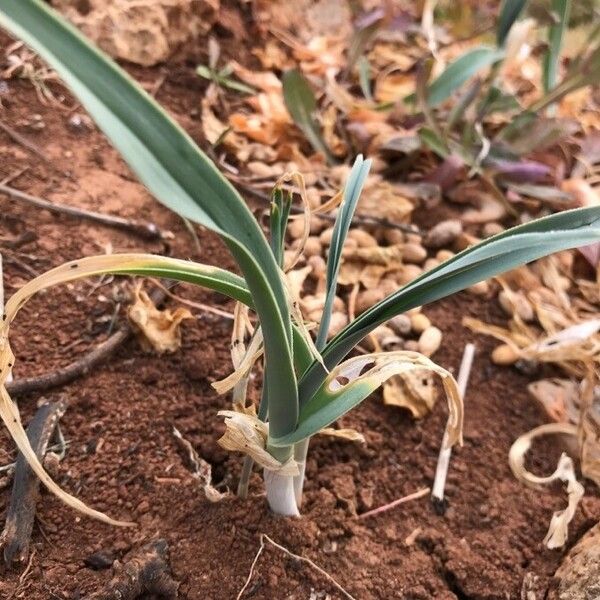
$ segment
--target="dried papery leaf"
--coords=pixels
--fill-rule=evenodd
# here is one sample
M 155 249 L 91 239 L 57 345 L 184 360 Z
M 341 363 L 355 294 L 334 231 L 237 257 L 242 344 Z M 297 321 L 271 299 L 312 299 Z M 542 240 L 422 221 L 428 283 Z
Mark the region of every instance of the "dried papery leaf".
M 349 428 L 342 428 L 338 429 L 327 427 L 319 431 L 317 435 L 322 435 L 360 443 L 366 443 L 364 435 L 357 431 L 353 429 Z
M 251 336 L 255 331 L 248 317 L 249 311 L 247 306 L 237 302 L 234 308 L 234 317 L 231 340 L 231 356 L 234 369 L 239 369 L 247 352 L 245 340 L 248 332 Z M 234 386 L 232 397 L 233 406 L 244 407 L 246 403 L 248 378 L 249 378 L 249 370 L 246 375 L 239 380 Z
M 360 264 L 360 263 L 347 260 L 341 264 L 338 276 L 338 285 L 357 285 L 360 281 L 365 266 Z
M 600 352 L 600 340 L 593 336 L 600 330 L 600 319 L 593 319 L 573 325 L 553 335 L 545 336 L 535 339 L 529 329 L 521 328 L 517 331 L 505 329 L 497 326 L 493 326 L 476 319 L 465 317 L 462 324 L 476 332 L 492 336 L 508 344 L 511 348 L 520 358 L 545 362 L 557 362 L 572 371 L 580 373 L 582 364 L 594 359 Z
M 379 246 L 350 248 L 344 255 L 347 260 L 357 261 L 373 265 L 380 265 L 388 267 L 393 267 L 397 268 L 401 266 L 401 261 L 403 254 L 403 243 L 385 247 Z
M 233 372 L 225 378 L 221 380 L 211 383 L 212 387 L 221 395 L 226 393 L 248 376 L 249 373 L 257 359 L 263 354 L 263 337 L 261 329 L 258 328 L 252 337 L 251 341 L 238 364 Z M 236 352 L 236 359 L 238 358 Z
M 437 389 L 431 372 L 424 369 L 410 372 L 391 378 L 383 384 L 383 398 L 385 404 L 397 406 L 409 409 L 413 417 L 419 419 L 424 417 L 432 410 L 437 398 Z
M 542 477 L 534 475 L 525 468 L 525 455 L 529 450 L 534 439 L 543 435 L 560 434 L 577 435 L 577 427 L 571 424 L 555 423 L 540 426 L 521 436 L 513 443 L 509 452 L 509 464 L 514 475 L 518 480 L 531 486 L 539 488 L 559 480 L 567 484 L 568 504 L 566 508 L 553 514 L 544 542 L 549 549 L 563 547 L 568 537 L 568 525 L 572 519 L 578 504 L 584 493 L 584 488 L 576 479 L 573 462 L 564 452 L 561 456 L 556 469 L 550 476 Z
M 266 449 L 268 434 L 268 425 L 260 420 L 255 415 L 234 411 L 224 410 L 217 413 L 225 418 L 226 431 L 218 442 L 225 450 L 241 452 L 249 456 L 257 463 L 265 469 L 276 472 L 281 475 L 290 476 L 295 476 L 299 474 L 298 464 L 291 458 L 284 463 L 277 461 Z
M 413 205 L 400 188 L 392 184 L 382 180 L 380 177 L 372 175 L 367 179 L 362 196 L 359 202 L 357 211 L 370 216 L 377 217 L 400 223 L 405 222 L 414 209 Z M 411 74 L 411 81 L 413 77 Z
M 294 289 L 291 288 L 290 281 L 285 277 L 283 277 L 288 304 L 291 315 L 303 336 L 314 359 L 319 361 L 323 366 L 326 369 L 321 355 L 316 346 L 312 337 L 309 332 L 307 325 L 302 313 L 299 296 Z
M 529 384 L 527 389 L 534 399 L 540 404 L 551 419 L 556 422 L 561 423 L 569 423 L 576 424 L 579 420 L 579 385 L 574 381 L 568 379 L 553 378 L 535 381 Z
M 160 354 L 167 352 L 171 353 L 180 348 L 181 340 L 180 323 L 186 319 L 194 319 L 193 315 L 188 309 L 180 307 L 174 310 L 168 309 L 161 310 L 156 307 L 148 295 L 142 288 L 139 282 L 134 289 L 134 301 L 128 309 L 127 314 L 142 347 L 146 351 L 154 350 Z
M 313 267 L 310 264 L 302 268 L 288 271 L 286 275 L 288 282 L 290 288 L 294 297 L 301 297 L 302 293 L 302 289 L 305 281 L 308 275 L 313 271 Z
M 367 290 L 378 288 L 382 279 L 388 270 L 384 265 L 370 264 L 365 266 L 360 274 L 359 281 Z
M 228 495 L 218 491 L 212 484 L 212 467 L 207 461 L 200 457 L 189 441 L 185 439 L 177 428 L 173 426 L 173 434 L 181 447 L 187 454 L 187 459 L 192 470 L 194 476 L 201 482 L 205 496 L 211 502 L 216 502 L 220 501 Z
M 310 234 L 311 209 L 307 193 L 304 177 L 299 172 L 292 172 L 286 173 L 275 183 L 275 189 L 280 188 L 291 183 L 298 191 L 304 211 L 301 215 L 293 217 L 303 219 L 304 226 L 302 236 L 298 239 L 297 246 L 294 253 L 284 267 L 285 272 L 291 271 L 302 255 L 307 240 Z

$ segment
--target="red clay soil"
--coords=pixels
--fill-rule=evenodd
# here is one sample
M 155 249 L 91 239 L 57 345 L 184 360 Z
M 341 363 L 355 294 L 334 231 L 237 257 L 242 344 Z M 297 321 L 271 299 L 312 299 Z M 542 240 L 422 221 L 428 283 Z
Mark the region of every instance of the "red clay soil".
M 178 581 L 181 599 L 233 599 L 244 584 L 263 532 L 293 552 L 313 559 L 357 599 L 456 599 L 485 600 L 521 598 L 524 577 L 538 600 L 546 596 L 564 551 L 547 551 L 541 543 L 553 511 L 564 507 L 565 495 L 559 488 L 538 494 L 515 481 L 507 465 L 507 452 L 515 437 L 545 420 L 525 391 L 529 378 L 515 370 L 496 367 L 488 360 L 492 343 L 462 328 L 461 317 L 470 315 L 501 323 L 503 315 L 495 302 L 464 294 L 432 305 L 427 311 L 444 333 L 444 345 L 434 358 L 446 368 L 457 369 L 465 343 L 475 341 L 478 351 L 467 394 L 464 445 L 454 453 L 448 481 L 448 510 L 439 516 L 425 497 L 370 519 L 359 520 L 356 515 L 431 484 L 447 410 L 440 401 L 432 415 L 417 423 L 403 410 L 384 406 L 377 394 L 341 421 L 365 434 L 365 445 L 317 437 L 311 447 L 301 519 L 276 518 L 268 512 L 258 473 L 253 476 L 250 498 L 244 502 L 232 496 L 211 504 L 188 469 L 171 433 L 174 424 L 212 466 L 216 483 L 235 490 L 241 458 L 226 453 L 215 443 L 224 428 L 216 414 L 229 400 L 214 393 L 209 382 L 226 375 L 230 367 L 228 348 L 230 321 L 206 314 L 184 324 L 182 350 L 163 357 L 143 353 L 133 339 L 97 371 L 62 388 L 18 398 L 26 422 L 40 400 L 64 398 L 69 404 L 61 426 L 70 446 L 55 475 L 61 486 L 114 517 L 137 522 L 136 528 L 114 528 L 80 516 L 44 492 L 33 534 L 30 571 L 6 572 L 0 582 L 0 597 L 34 600 L 83 598 L 110 580 L 112 568 L 96 571 L 86 566 L 85 558 L 100 551 L 120 562 L 133 550 L 160 536 L 168 541 L 174 578 Z M 150 198 L 97 130 L 74 126 L 72 116 L 82 112 L 41 104 L 29 83 L 10 81 L 0 118 L 33 141 L 50 159 L 46 163 L 0 132 L 0 178 L 28 167 L 11 185 L 57 201 L 127 217 L 149 220 L 176 234 L 170 243 L 148 243 L 120 231 L 34 209 L 1 197 L 0 238 L 9 295 L 31 276 L 31 269 L 41 272 L 64 261 L 111 250 L 164 252 L 226 267 L 233 264 L 216 237 L 201 231 L 199 252 L 181 220 Z M 106 337 L 124 280 L 82 281 L 39 295 L 23 309 L 12 330 L 17 378 L 46 372 L 72 361 Z M 319 572 L 268 545 L 257 564 L 244 599 L 319 599 L 343 597 Z M 157 97 L 200 142 L 198 112 L 203 84 L 192 74 L 192 60 L 171 67 Z M 600 502 L 591 484 L 570 528 L 570 545 L 598 520 Z M 530 465 L 537 473 L 553 471 L 560 449 L 556 442 L 538 446 Z M 189 299 L 232 308 L 219 297 L 181 285 L 177 292 Z M 0 435 L 0 465 L 14 460 L 14 446 L 3 431 Z M 150 85 L 167 71 L 137 69 L 133 74 Z M 34 239 L 14 250 L 9 242 L 25 234 Z M 0 492 L 0 510 L 6 511 L 10 486 Z

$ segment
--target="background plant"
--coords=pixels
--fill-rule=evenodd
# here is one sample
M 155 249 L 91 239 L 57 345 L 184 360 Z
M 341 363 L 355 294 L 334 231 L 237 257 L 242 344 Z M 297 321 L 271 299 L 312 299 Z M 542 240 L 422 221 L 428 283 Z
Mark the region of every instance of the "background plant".
M 265 416 L 269 427 L 251 413 L 239 412 L 227 415 L 227 427 L 237 440 L 247 442 L 252 456 L 264 465 L 267 496 L 272 509 L 279 514 L 297 514 L 302 476 L 295 459 L 302 458 L 307 439 L 352 409 L 390 376 L 420 366 L 439 373 L 453 402 L 448 427 L 450 444 L 461 439 L 461 406 L 452 377 L 445 371 L 417 353 L 400 352 L 362 356 L 341 362 L 366 335 L 395 315 L 446 296 L 489 277 L 558 250 L 591 243 L 600 239 L 600 209 L 595 207 L 562 213 L 522 225 L 471 247 L 420 276 L 369 309 L 326 343 L 326 324 L 331 308 L 326 305 L 316 351 L 288 288 L 282 267 L 282 243 L 288 217 L 288 202 L 277 192 L 273 201 L 270 244 L 240 196 L 185 133 L 124 72 L 93 48 L 74 30 L 38 0 L 0 1 L 0 24 L 35 48 L 57 71 L 146 186 L 163 204 L 190 220 L 210 228 L 223 238 L 240 268 L 242 278 L 212 267 L 155 256 L 96 257 L 64 265 L 31 282 L 8 301 L 0 341 L 4 348 L 0 363 L 1 415 L 7 427 L 46 485 L 70 504 L 99 518 L 108 519 L 58 489 L 44 472 L 28 445 L 18 414 L 3 385 L 15 362 L 7 339 L 9 324 L 24 301 L 38 289 L 81 276 L 106 272 L 167 277 L 197 283 L 226 294 L 251 307 L 258 316 L 265 354 L 264 390 L 259 415 Z M 370 163 L 358 158 L 346 183 L 327 271 L 327 297 L 335 289 L 341 250 Z

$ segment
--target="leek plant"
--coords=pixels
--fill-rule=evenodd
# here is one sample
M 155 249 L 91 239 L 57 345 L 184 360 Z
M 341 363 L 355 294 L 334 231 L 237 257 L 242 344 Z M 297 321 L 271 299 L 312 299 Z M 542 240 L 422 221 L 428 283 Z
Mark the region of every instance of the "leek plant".
M 240 275 L 190 261 L 140 254 L 89 257 L 58 267 L 24 285 L 7 303 L 0 331 L 0 414 L 19 448 L 48 488 L 70 505 L 106 522 L 118 523 L 62 491 L 44 471 L 28 443 L 17 409 L 4 387 L 15 360 L 8 341 L 9 325 L 24 302 L 40 289 L 86 276 L 108 273 L 160 277 L 189 282 L 223 293 L 256 313 L 264 352 L 264 387 L 258 416 L 248 410 L 226 413 L 230 444 L 243 450 L 263 467 L 268 502 L 275 514 L 297 515 L 301 497 L 304 458 L 310 437 L 354 408 L 391 376 L 424 367 L 440 374 L 450 401 L 446 439 L 450 445 L 462 439 L 462 404 L 452 375 L 423 356 L 413 352 L 391 352 L 346 358 L 357 344 L 376 327 L 401 313 L 452 294 L 480 281 L 556 251 L 600 241 L 600 206 L 559 213 L 506 231 L 464 251 L 405 285 L 365 312 L 328 341 L 327 334 L 344 242 L 370 163 L 358 157 L 346 182 L 328 259 L 326 300 L 316 342 L 312 341 L 287 284 L 283 266 L 283 246 L 291 199 L 280 191 L 275 191 L 271 214 L 271 233 L 269 241 L 239 194 L 184 131 L 127 74 L 83 38 L 79 32 L 39 0 L 0 0 L 0 25 L 36 50 L 58 73 L 141 180 L 159 201 L 185 218 L 209 228 L 221 236 L 239 266 Z

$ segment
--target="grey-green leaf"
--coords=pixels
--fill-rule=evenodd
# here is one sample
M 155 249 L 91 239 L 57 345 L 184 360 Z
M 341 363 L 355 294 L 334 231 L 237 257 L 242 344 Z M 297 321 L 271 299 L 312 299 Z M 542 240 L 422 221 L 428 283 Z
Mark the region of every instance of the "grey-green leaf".
M 499 47 L 503 45 L 512 27 L 527 3 L 527 0 L 505 0 L 502 4 L 497 26 L 497 44 Z
M 85 40 L 81 34 L 40 0 L 0 0 L 0 25 L 30 45 L 55 69 L 150 191 L 164 204 L 182 216 L 204 225 L 222 235 L 239 265 L 253 297 L 255 307 L 263 327 L 266 354 L 273 365 L 267 384 L 270 396 L 271 426 L 283 433 L 295 427 L 298 413 L 297 392 L 292 355 L 292 328 L 287 299 L 281 273 L 262 230 L 243 200 L 210 160 L 176 122 L 118 66 Z
M 373 329 L 396 315 L 445 297 L 479 282 L 555 252 L 592 243 L 600 240 L 600 207 L 588 207 L 559 213 L 513 228 L 467 249 L 435 268 L 423 274 L 362 314 L 330 341 L 321 353 L 326 368 L 332 369 Z M 315 361 L 300 380 L 300 404 L 307 402 L 324 380 L 326 373 L 321 363 Z
M 463 54 L 446 68 L 439 77 L 432 82 L 428 87 L 427 92 L 427 101 L 430 106 L 436 106 L 448 98 L 467 81 L 481 70 L 492 65 L 504 57 L 504 50 L 484 46 L 480 46 Z

